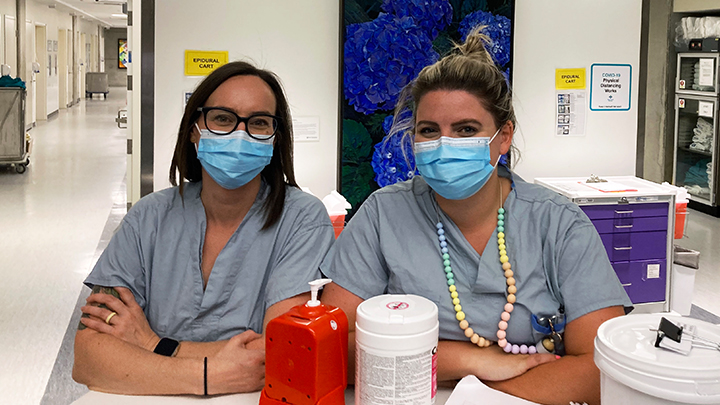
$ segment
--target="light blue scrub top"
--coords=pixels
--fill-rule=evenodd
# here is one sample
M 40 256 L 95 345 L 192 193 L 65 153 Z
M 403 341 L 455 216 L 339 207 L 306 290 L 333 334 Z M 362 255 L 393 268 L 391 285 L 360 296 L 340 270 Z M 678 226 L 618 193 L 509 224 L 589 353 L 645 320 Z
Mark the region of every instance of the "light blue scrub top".
M 84 283 L 90 287 L 97 285 L 112 287 L 120 286 L 129 288 L 144 311 L 151 327 L 159 336 L 188 341 L 222 341 L 249 329 L 261 333 L 266 308 L 278 302 L 309 290 L 307 283 L 319 277 L 318 267 L 334 240 L 334 231 L 326 210 L 318 199 L 294 187 L 287 186 L 284 209 L 278 221 L 268 229 L 261 230 L 265 219 L 262 207 L 269 189 L 264 183 L 251 209 L 216 259 L 205 290 L 202 285 L 201 256 L 206 228 L 205 210 L 200 198 L 201 182 L 184 184 L 184 206 L 177 187 L 156 192 L 145 197 L 132 207 Z
M 499 165 L 499 175 L 513 179 L 514 186 L 505 203 L 505 235 L 507 251 L 518 288 L 517 299 L 507 330 L 508 341 L 514 344 L 536 344 L 539 338 L 532 333 L 531 314 L 542 316 L 555 315 L 563 305 L 568 323 L 592 311 L 612 306 L 632 306 L 610 263 L 597 231 L 582 210 L 566 198 L 541 186 L 526 182 Z M 331 249 L 321 266 L 322 273 L 341 286 L 363 299 L 382 294 L 416 294 L 432 300 L 439 308 L 440 340 L 467 340 L 457 321 L 448 288 L 436 230 L 437 216 L 433 203 L 431 190 L 422 177 L 418 176 L 410 180 L 380 189 L 371 195 L 354 216 Z M 444 225 L 454 277 L 461 304 L 471 327 L 480 335 L 495 341 L 501 314 L 506 303 L 506 280 L 499 259 L 496 229 L 481 256 L 473 248 L 450 218 L 440 211 L 440 218 Z

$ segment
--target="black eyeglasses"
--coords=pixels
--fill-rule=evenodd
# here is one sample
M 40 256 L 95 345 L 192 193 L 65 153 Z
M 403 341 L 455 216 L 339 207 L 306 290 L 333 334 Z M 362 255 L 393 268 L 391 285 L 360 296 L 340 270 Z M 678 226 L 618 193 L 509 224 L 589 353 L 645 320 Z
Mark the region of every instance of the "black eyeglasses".
M 267 114 L 254 114 L 248 117 L 241 117 L 231 110 L 221 107 L 200 107 L 197 111 L 203 113 L 205 126 L 212 133 L 218 135 L 226 135 L 235 131 L 241 122 L 245 124 L 247 133 L 252 137 L 259 140 L 267 140 L 274 136 L 278 126 L 279 117 Z

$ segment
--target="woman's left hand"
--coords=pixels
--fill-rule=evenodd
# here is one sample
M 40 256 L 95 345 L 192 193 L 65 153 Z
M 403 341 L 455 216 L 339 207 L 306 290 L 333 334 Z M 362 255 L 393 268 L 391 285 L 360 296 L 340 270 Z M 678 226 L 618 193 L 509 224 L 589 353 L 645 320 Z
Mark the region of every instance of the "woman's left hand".
M 91 316 L 89 317 L 82 317 L 80 321 L 87 327 L 99 332 L 108 334 L 126 342 L 143 348 L 150 351 L 154 350 L 160 339 L 155 332 L 151 329 L 143 311 L 128 288 L 116 287 L 115 291 L 119 293 L 120 299 L 108 294 L 99 293 L 91 294 L 87 299 L 87 305 L 80 308 L 82 312 Z M 99 304 L 102 304 L 108 308 L 101 308 Z M 113 312 L 117 314 L 110 317 Z

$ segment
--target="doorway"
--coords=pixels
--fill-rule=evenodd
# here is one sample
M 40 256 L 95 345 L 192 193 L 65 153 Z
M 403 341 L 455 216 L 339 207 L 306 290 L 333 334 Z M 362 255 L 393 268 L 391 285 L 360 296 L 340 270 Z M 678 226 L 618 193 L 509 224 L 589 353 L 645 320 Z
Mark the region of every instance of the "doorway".
M 39 72 L 36 73 L 36 94 L 35 98 L 36 102 L 35 108 L 36 114 L 36 120 L 47 120 L 48 111 L 47 110 L 48 100 L 47 96 L 48 84 L 48 79 L 51 73 L 52 65 L 51 54 L 53 47 L 52 41 L 47 41 L 46 26 L 39 24 L 35 24 L 35 61 L 39 66 Z
M 11 71 L 10 75 L 14 77 L 18 77 L 17 64 L 17 42 L 15 25 L 15 18 L 11 16 L 6 15 L 4 21 L 4 63 L 11 67 Z
M 67 94 L 68 84 L 67 51 L 67 34 L 65 29 L 58 29 L 58 53 L 57 70 L 59 90 L 58 91 L 58 100 L 60 109 L 66 109 L 68 102 Z
M 36 70 L 39 70 L 36 62 L 35 49 L 35 32 L 34 25 L 31 21 L 26 21 L 25 28 L 26 32 L 25 49 L 25 71 L 23 77 L 26 83 L 26 124 L 26 130 L 35 126 L 36 118 Z

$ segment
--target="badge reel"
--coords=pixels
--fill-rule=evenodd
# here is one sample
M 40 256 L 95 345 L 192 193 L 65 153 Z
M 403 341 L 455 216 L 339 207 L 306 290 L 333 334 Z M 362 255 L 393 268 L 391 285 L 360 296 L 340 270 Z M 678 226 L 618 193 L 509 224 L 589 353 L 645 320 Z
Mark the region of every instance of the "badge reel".
M 534 338 L 538 341 L 536 347 L 539 353 L 551 353 L 562 356 L 565 356 L 565 348 L 562 334 L 563 334 L 566 321 L 564 313 L 561 308 L 557 314 L 550 316 L 538 316 L 532 313 L 531 320 Z
M 650 329 L 658 333 L 655 343 L 655 347 L 661 348 L 685 355 L 689 355 L 693 347 L 698 348 L 716 350 L 720 351 L 720 343 L 701 337 L 696 334 L 696 327 L 693 325 L 687 325 L 680 323 L 676 324 L 662 316 L 658 329 Z

